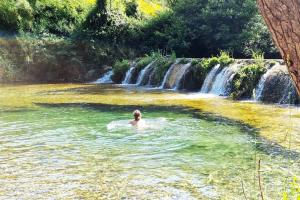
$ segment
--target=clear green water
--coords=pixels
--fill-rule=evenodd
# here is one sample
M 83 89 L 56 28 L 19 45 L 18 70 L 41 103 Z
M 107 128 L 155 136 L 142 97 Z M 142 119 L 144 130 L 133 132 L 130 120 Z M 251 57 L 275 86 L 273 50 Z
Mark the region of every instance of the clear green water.
M 258 159 L 262 159 L 262 177 L 264 194 L 267 199 L 281 199 L 284 188 L 290 189 L 286 181 L 295 175 L 299 175 L 299 163 L 295 160 L 288 159 L 286 155 L 265 153 L 273 149 L 267 144 L 263 144 L 263 148 L 257 148 L 258 144 L 252 132 L 239 125 L 226 122 L 217 119 L 211 120 L 200 117 L 195 118 L 189 113 L 170 108 L 166 109 L 161 108 L 155 109 L 143 108 L 144 116 L 149 127 L 145 130 L 138 130 L 127 125 L 128 121 L 131 117 L 131 110 L 124 107 L 66 107 L 46 107 L 42 106 L 31 110 L 6 111 L 0 112 L 0 199 L 244 199 L 244 192 L 248 199 L 258 199 L 259 192 L 256 163 Z

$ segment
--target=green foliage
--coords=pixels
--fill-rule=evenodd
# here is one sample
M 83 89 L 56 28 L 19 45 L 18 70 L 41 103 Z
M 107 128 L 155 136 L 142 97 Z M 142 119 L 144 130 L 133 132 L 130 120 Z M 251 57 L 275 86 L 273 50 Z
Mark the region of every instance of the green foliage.
M 94 0 L 67 0 L 63 1 L 57 0 L 41 0 L 37 1 L 33 0 L 2 0 L 0 3 L 0 29 L 9 30 L 7 31 L 16 32 L 29 31 L 37 33 L 49 33 L 59 35 L 70 35 L 75 29 L 79 27 L 84 20 L 86 16 L 90 10 Z
M 35 14 L 34 27 L 34 31 L 40 33 L 50 33 L 58 35 L 70 35 L 83 21 L 87 11 L 82 5 L 71 0 L 68 1 L 46 0 L 42 1 L 38 1 L 35 6 Z
M 260 79 L 263 74 L 266 73 L 267 69 L 264 64 L 263 58 L 263 54 L 261 54 L 253 53 L 254 63 L 252 64 L 247 65 L 241 68 L 241 69 L 235 76 L 233 80 L 233 86 L 231 96 L 233 99 L 250 98 L 252 95 L 252 93 Z
M 123 79 L 126 73 L 129 69 L 131 64 L 130 65 L 130 61 L 126 60 L 121 60 L 123 61 L 117 61 L 113 66 L 113 73 L 112 80 L 116 83 L 121 83 L 121 82 Z
M 163 81 L 164 76 L 169 68 L 176 60 L 176 55 L 173 51 L 172 54 L 169 56 L 165 56 L 160 53 L 161 52 L 155 52 L 157 53 L 152 53 L 152 58 L 154 58 L 155 62 L 155 70 L 154 68 L 155 73 L 153 78 L 154 80 L 152 81 L 158 85 Z
M 179 64 L 186 64 L 190 62 L 190 60 L 186 58 L 182 58 L 179 62 Z
M 268 57 L 278 57 L 278 51 L 274 45 L 272 39 L 271 39 L 269 31 L 263 20 L 261 16 L 257 14 L 250 20 L 245 29 L 241 34 L 242 39 L 243 43 L 242 45 L 243 49 L 242 50 L 244 55 L 247 56 L 251 56 L 253 52 L 264 52 L 264 54 Z
M 210 70 L 219 63 L 221 67 L 229 66 L 228 65 L 234 62 L 234 59 L 230 57 L 229 53 L 225 52 L 226 51 L 221 51 L 219 56 L 215 57 L 215 56 L 209 58 L 205 58 L 201 60 L 201 66 L 208 70 Z
M 225 1 L 215 0 L 179 0 L 171 2 L 172 10 L 167 11 L 159 15 L 145 24 L 142 28 L 142 36 L 145 48 L 154 49 L 160 48 L 168 51 L 172 50 L 176 51 L 178 55 L 182 56 L 203 57 L 207 57 L 217 53 L 221 49 L 232 52 L 234 56 L 249 56 L 251 50 L 267 52 L 267 56 L 275 56 L 276 52 L 268 31 L 258 12 L 255 1 L 251 0 L 244 1 L 236 0 L 229 0 Z
M 129 1 L 125 2 L 125 14 L 129 17 L 137 17 L 138 15 L 138 5 L 136 1 L 134 0 Z
M 152 53 L 149 57 L 149 55 L 145 55 L 144 57 L 138 59 L 136 66 L 136 68 L 138 72 L 140 71 L 146 66 L 156 59 L 157 56 L 156 53 Z
M 33 18 L 33 9 L 32 9 L 30 4 L 25 0 L 15 0 L 17 1 L 9 0 L 2 0 L 0 3 L 0 29 L 3 29 L 9 31 L 15 32 L 20 30 L 24 31 L 29 30 L 31 30 L 32 26 Z

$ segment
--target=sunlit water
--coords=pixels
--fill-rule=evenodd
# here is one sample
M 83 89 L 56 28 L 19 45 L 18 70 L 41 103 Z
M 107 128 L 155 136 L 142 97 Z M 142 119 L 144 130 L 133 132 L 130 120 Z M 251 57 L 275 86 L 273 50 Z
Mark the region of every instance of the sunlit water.
M 266 199 L 281 199 L 284 191 L 290 191 L 289 180 L 300 175 L 299 168 L 298 154 L 277 146 L 259 137 L 260 131 L 254 127 L 222 118 L 202 112 L 198 112 L 170 106 L 151 106 L 140 104 L 147 125 L 147 129 L 137 129 L 127 125 L 131 117 L 131 111 L 138 106 L 91 104 L 83 104 L 87 95 L 81 91 L 78 95 L 78 99 L 63 99 L 51 104 L 37 104 L 33 106 L 19 105 L 15 107 L 1 105 L 0 122 L 0 199 L 246 199 L 258 199 L 260 192 L 258 184 L 258 171 L 257 162 L 261 158 L 261 178 L 263 185 L 262 191 Z M 48 93 L 32 92 L 41 99 L 46 95 L 47 99 L 58 98 L 54 96 L 68 93 L 67 89 Z M 118 95 L 114 88 L 101 90 L 107 101 L 111 102 L 110 95 Z M 39 103 L 37 99 L 30 99 L 34 102 Z M 62 102 L 71 104 L 57 104 Z M 8 96 L 12 94 L 6 91 Z M 35 95 L 29 94 L 30 98 Z

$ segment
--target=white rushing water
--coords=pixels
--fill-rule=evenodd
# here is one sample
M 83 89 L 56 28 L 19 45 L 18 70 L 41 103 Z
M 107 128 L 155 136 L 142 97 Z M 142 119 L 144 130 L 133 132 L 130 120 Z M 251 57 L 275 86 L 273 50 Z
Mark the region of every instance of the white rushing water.
M 213 82 L 216 77 L 218 72 L 219 72 L 220 66 L 220 64 L 217 65 L 213 67 L 213 68 L 206 77 L 204 81 L 203 85 L 200 92 L 203 93 L 209 93 L 210 89 L 211 90 Z
M 261 78 L 258 85 L 253 93 L 253 99 L 257 101 L 271 102 L 275 103 L 284 104 L 294 104 L 297 99 L 297 95 L 295 86 L 290 76 L 286 67 L 286 66 L 282 65 L 279 62 L 275 65 L 264 74 Z
M 178 72 L 178 74 L 176 78 L 175 86 L 172 88 L 176 90 L 179 88 L 180 84 L 180 83 L 184 77 L 187 70 L 191 67 L 192 63 L 190 62 L 182 66 Z
M 278 63 L 275 65 L 264 74 L 261 78 L 255 90 L 253 97 L 254 100 L 259 101 L 261 100 L 263 92 L 265 85 L 265 83 L 268 77 L 273 73 L 274 69 L 275 69 L 281 65 Z
M 111 76 L 113 75 L 113 71 L 111 70 L 107 72 L 103 75 L 103 76 L 94 82 L 92 83 L 99 84 L 104 84 L 113 83 L 112 79 L 111 81 Z
M 162 83 L 159 88 L 162 89 L 163 89 L 166 84 L 166 83 L 168 79 L 171 75 L 172 70 L 173 72 L 174 67 L 176 67 L 176 66 L 180 60 L 181 59 L 176 59 L 175 63 L 172 64 L 169 68 L 166 74 L 165 75 L 163 80 Z
M 219 73 L 218 74 L 212 86 L 212 88 L 209 93 L 222 96 L 227 96 L 230 92 L 230 87 L 234 77 L 237 72 L 238 68 L 241 65 L 239 64 L 233 64 L 228 67 L 223 68 L 221 72 Z
M 232 83 L 234 77 L 238 70 L 238 68 L 241 64 L 236 63 L 224 68 L 220 71 L 220 65 L 215 66 L 208 75 L 205 80 L 203 86 L 201 90 L 201 93 L 208 93 L 217 95 L 221 96 L 225 96 L 229 94 L 230 92 L 230 87 Z
M 130 84 L 131 78 L 132 80 L 132 75 L 135 68 L 135 66 L 134 66 L 130 67 L 130 68 L 126 73 L 124 80 L 122 82 L 123 85 Z
M 147 65 L 139 74 L 136 85 L 139 85 L 137 86 L 141 85 L 142 82 L 147 75 L 149 75 L 149 73 L 154 66 L 153 65 L 155 61 L 153 61 Z

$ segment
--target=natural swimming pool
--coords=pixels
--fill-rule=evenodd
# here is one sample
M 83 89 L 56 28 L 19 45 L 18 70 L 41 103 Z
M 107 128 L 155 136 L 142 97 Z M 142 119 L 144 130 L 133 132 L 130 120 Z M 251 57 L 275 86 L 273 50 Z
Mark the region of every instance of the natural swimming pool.
M 247 103 L 238 104 L 222 99 L 214 99 L 215 102 L 219 102 L 219 106 L 211 105 L 213 99 L 200 99 L 188 97 L 184 94 L 162 93 L 158 91 L 139 91 L 120 88 L 83 85 L 33 85 L 29 86 L 1 86 L 0 143 L 0 167 L 2 172 L 0 176 L 0 197 L 12 199 L 54 199 L 203 199 L 244 199 L 245 194 L 249 199 L 257 199 L 260 193 L 257 161 L 261 159 L 261 180 L 263 184 L 263 194 L 270 199 L 281 199 L 284 192 L 290 190 L 289 180 L 300 175 L 297 149 L 288 149 L 264 139 L 260 134 L 272 129 L 275 133 L 285 127 L 278 126 L 270 121 L 268 125 L 264 120 L 268 115 L 258 118 L 260 113 L 252 112 L 249 108 L 253 110 L 277 111 L 273 118 L 274 122 L 284 117 L 287 112 L 292 112 L 291 122 L 295 123 L 295 131 L 299 121 L 297 108 L 283 108 Z M 145 130 L 137 130 L 126 125 L 131 116 L 131 111 L 136 108 L 141 108 L 149 128 Z M 225 115 L 225 107 L 245 118 L 240 120 Z M 256 127 L 250 123 L 256 119 L 260 119 Z M 263 122 L 271 127 L 264 128 L 258 126 Z M 192 106 L 198 102 L 199 110 Z M 248 112 L 244 111 L 241 106 L 248 109 Z M 214 110 L 219 113 L 212 113 L 209 109 Z M 253 118 L 245 114 L 250 112 Z M 169 98 L 167 102 L 161 100 Z

